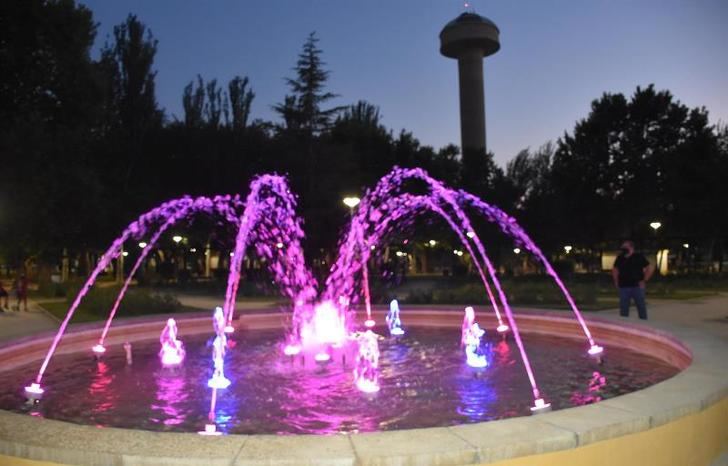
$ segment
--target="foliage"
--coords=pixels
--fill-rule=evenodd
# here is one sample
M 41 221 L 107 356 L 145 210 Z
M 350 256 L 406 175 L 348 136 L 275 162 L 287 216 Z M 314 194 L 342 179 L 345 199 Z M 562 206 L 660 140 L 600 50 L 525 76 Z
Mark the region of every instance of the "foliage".
M 125 295 L 117 312 L 118 317 L 163 313 L 172 313 L 182 310 L 182 305 L 172 294 L 155 292 L 144 288 L 130 288 Z M 81 302 L 80 309 L 83 313 L 95 315 L 99 318 L 106 318 L 115 303 L 121 287 L 115 284 L 114 286 L 96 286 L 90 290 Z M 69 308 L 78 293 L 79 288 L 69 289 L 67 296 L 67 304 Z
M 296 77 L 285 79 L 292 93 L 286 96 L 282 104 L 273 107 L 284 119 L 287 129 L 297 131 L 309 137 L 320 134 L 329 129 L 332 120 L 341 109 L 340 106 L 326 109 L 322 108 L 325 103 L 337 97 L 336 94 L 324 90 L 330 73 L 323 68 L 325 64 L 321 59 L 322 50 L 317 47 L 319 40 L 313 31 L 304 44 L 295 68 Z
M 85 268 L 135 216 L 172 197 L 242 192 L 254 175 L 265 172 L 287 173 L 293 191 L 301 195 L 299 211 L 307 224 L 306 255 L 328 261 L 347 218 L 341 197 L 360 194 L 394 166 L 423 168 L 454 187 L 467 189 L 514 215 L 547 254 L 559 258 L 565 244 L 574 246 L 574 256 L 614 248 L 617 238 L 629 236 L 650 248 L 691 245 L 691 260 L 714 260 L 722 264 L 728 221 L 722 210 L 728 200 L 722 181 L 728 177 L 728 128 L 710 126 L 706 109 L 686 107 L 665 90 L 638 87 L 631 97 L 607 92 L 592 103 L 589 114 L 554 143 L 522 151 L 503 169 L 495 164 L 491 152 L 464 151 L 453 145 L 437 149 L 422 144 L 410 131 L 394 133 L 383 125 L 379 107 L 362 99 L 347 107 L 331 106 L 336 95 L 327 88 L 329 76 L 316 35 L 312 32 L 304 43 L 288 83 L 289 93 L 275 108 L 281 121 L 254 120 L 251 107 L 256 93 L 247 77 L 204 80 L 200 74 L 181 91 L 185 119 L 166 118 L 156 101 L 154 64 L 158 43 L 147 26 L 132 14 L 114 29 L 96 62 L 89 55 L 97 31 L 89 9 L 71 0 L 9 0 L 0 5 L 0 152 L 7 160 L 0 189 L 0 247 L 6 261 L 16 266 L 29 258 L 56 265 L 64 249 Z M 205 222 L 191 224 L 189 239 L 221 249 L 230 248 L 234 233 L 227 227 Z M 512 247 L 498 232 L 474 218 L 474 224 L 496 262 Z M 647 225 L 655 219 L 664 224 L 658 237 Z

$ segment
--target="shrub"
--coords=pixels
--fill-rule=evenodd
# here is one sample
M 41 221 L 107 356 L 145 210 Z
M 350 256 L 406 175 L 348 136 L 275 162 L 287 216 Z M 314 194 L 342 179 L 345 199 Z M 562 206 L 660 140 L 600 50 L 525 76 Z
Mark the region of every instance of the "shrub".
M 155 292 L 151 290 L 142 288 L 128 289 L 117 312 L 117 315 L 126 316 L 175 312 L 183 309 L 181 304 L 172 294 Z M 106 317 L 112 308 L 121 289 L 119 285 L 94 287 L 86 295 L 79 306 L 86 312 L 101 317 Z M 79 288 L 74 289 L 73 293 L 67 296 L 70 305 L 76 297 Z

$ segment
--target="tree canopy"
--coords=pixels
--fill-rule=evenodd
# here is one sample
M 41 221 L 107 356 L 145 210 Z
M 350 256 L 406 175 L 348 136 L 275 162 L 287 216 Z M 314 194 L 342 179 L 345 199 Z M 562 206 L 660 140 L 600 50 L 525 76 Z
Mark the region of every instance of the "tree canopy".
M 179 119 L 167 116 L 157 103 L 155 59 L 158 44 L 149 27 L 132 14 L 114 28 L 97 61 L 89 56 L 97 32 L 90 10 L 72 0 L 10 0 L 0 4 L 0 149 L 5 161 L 0 193 L 0 251 L 7 261 L 15 263 L 29 257 L 53 262 L 66 250 L 71 254 L 103 248 L 135 216 L 173 196 L 243 192 L 254 175 L 265 172 L 288 174 L 293 190 L 301 195 L 300 210 L 308 227 L 307 254 L 324 258 L 333 248 L 348 214 L 340 199 L 361 194 L 394 166 L 421 167 L 452 186 L 464 188 L 514 214 L 547 252 L 557 253 L 566 243 L 598 250 L 626 236 L 655 242 L 649 223 L 658 219 L 664 241 L 701 245 L 708 258 L 722 258 L 728 227 L 720 209 L 728 200 L 722 182 L 728 174 L 728 128 L 711 126 L 705 108 L 688 108 L 666 90 L 639 86 L 631 96 L 608 92 L 592 102 L 588 115 L 554 142 L 519 152 L 504 169 L 495 164 L 492 153 L 462 152 L 455 144 L 436 149 L 422 144 L 412 132 L 387 129 L 378 106 L 357 96 L 350 106 L 333 106 L 336 95 L 328 87 L 329 76 L 317 36 L 312 32 L 305 41 L 287 84 L 290 91 L 275 108 L 279 121 L 255 119 L 253 85 L 242 69 L 235 76 L 204 79 L 200 73 L 179 91 L 185 115 Z

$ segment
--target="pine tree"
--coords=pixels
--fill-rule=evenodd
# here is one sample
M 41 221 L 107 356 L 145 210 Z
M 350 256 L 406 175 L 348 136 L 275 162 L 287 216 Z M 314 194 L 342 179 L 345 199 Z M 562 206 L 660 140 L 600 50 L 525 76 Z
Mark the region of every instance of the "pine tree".
M 284 119 L 287 129 L 294 130 L 299 130 L 305 135 L 309 137 L 318 135 L 322 132 L 328 130 L 336 115 L 341 111 L 342 107 L 323 109 L 322 105 L 339 95 L 324 91 L 330 72 L 323 68 L 325 64 L 321 58 L 322 50 L 317 47 L 318 39 L 312 31 L 304 44 L 296 65 L 293 69 L 296 73 L 296 78 L 287 78 L 286 81 L 293 95 L 286 95 L 284 102 L 273 107 Z

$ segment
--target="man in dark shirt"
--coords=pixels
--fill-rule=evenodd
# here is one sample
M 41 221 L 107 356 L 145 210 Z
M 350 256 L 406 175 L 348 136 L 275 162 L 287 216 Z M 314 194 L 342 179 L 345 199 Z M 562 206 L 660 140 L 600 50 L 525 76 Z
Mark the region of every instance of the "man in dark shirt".
M 612 274 L 615 286 L 619 289 L 620 307 L 620 315 L 624 317 L 629 317 L 629 308 L 631 300 L 634 300 L 638 313 L 640 319 L 647 320 L 647 312 L 645 300 L 645 284 L 651 277 L 654 271 L 654 267 L 649 262 L 643 255 L 634 251 L 634 242 L 627 240 L 621 245 L 621 253 L 616 259 L 612 270 Z

